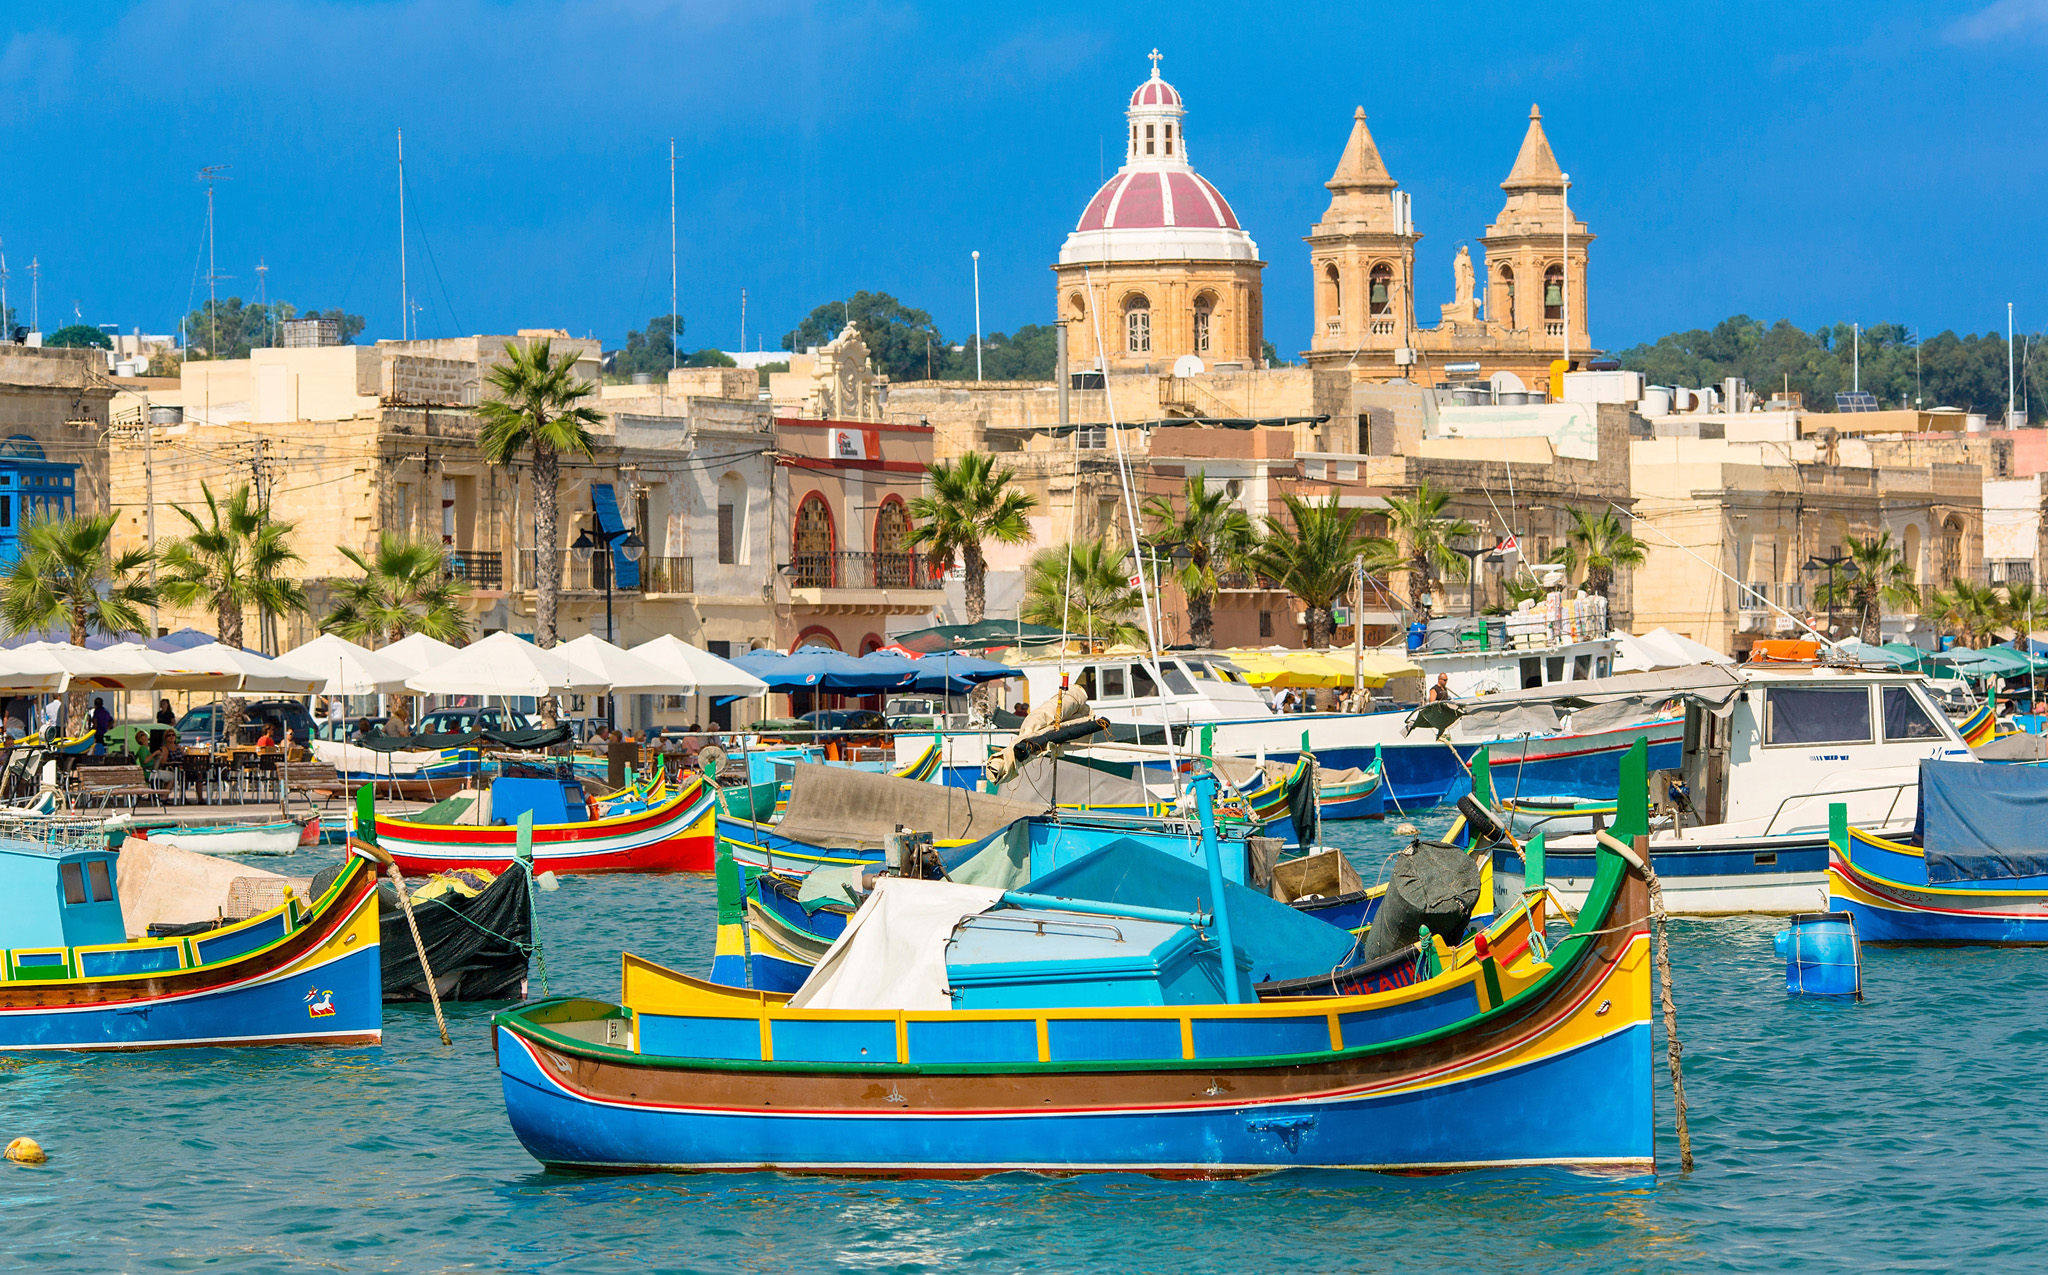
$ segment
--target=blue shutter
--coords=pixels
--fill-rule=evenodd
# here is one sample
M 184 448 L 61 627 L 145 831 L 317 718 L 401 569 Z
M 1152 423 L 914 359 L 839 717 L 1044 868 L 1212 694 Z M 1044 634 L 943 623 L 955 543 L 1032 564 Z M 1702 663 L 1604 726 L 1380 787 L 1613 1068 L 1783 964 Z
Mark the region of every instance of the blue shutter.
M 616 535 L 624 529 L 613 486 L 608 483 L 591 483 L 593 505 L 600 528 L 606 535 Z M 641 586 L 638 562 L 627 560 L 616 544 L 612 548 L 613 579 L 616 587 L 622 589 L 637 589 Z

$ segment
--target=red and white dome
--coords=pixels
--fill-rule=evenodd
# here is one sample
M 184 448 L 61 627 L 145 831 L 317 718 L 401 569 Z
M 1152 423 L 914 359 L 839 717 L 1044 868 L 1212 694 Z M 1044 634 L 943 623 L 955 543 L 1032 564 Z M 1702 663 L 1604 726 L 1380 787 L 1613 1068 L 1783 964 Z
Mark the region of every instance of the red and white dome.
M 1258 260 L 1257 249 L 1220 191 L 1193 169 L 1187 158 L 1183 98 L 1159 76 L 1156 51 L 1151 76 L 1131 94 L 1127 117 L 1129 123 L 1126 162 L 1092 197 L 1059 254 L 1060 264 L 1161 259 Z

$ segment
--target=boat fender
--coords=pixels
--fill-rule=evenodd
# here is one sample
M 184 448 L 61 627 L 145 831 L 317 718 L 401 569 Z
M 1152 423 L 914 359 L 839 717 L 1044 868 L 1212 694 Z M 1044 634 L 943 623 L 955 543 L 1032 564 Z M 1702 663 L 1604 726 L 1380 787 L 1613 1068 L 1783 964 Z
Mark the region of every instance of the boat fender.
M 1383 902 L 1365 937 L 1359 959 L 1367 963 L 1415 943 L 1423 926 L 1451 941 L 1461 938 L 1482 890 L 1479 864 L 1459 846 L 1442 843 L 1417 841 L 1393 857 Z
M 1402 837 L 1415 837 L 1418 833 L 1418 828 L 1410 823 L 1404 822 L 1397 825 L 1394 830 L 1395 834 Z
M 7 1160 L 23 1164 L 41 1164 L 47 1162 L 47 1155 L 35 1140 L 25 1137 L 17 1137 L 8 1143 L 4 1153 Z
M 1476 846 L 1500 840 L 1505 829 L 1486 807 L 1480 804 L 1472 794 L 1468 793 L 1459 797 L 1455 807 L 1465 818 L 1472 845 Z
M 547 870 L 540 873 L 535 879 L 535 883 L 540 890 L 546 892 L 556 891 L 559 887 L 559 879 L 553 870 Z

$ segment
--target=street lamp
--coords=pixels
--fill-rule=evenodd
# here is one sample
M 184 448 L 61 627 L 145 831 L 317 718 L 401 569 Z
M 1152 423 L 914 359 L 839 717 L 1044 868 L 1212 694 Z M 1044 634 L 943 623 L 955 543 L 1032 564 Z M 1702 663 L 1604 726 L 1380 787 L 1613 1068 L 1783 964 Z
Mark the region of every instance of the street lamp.
M 1480 583 L 1480 577 L 1476 567 L 1478 559 L 1493 552 L 1491 547 L 1464 548 L 1455 546 L 1448 546 L 1456 553 L 1466 558 L 1468 562 L 1468 616 L 1476 616 L 1476 601 Z
M 1827 592 L 1828 598 L 1827 613 L 1829 633 L 1833 633 L 1836 596 L 1835 587 L 1835 574 L 1838 569 L 1851 562 L 1850 556 L 1836 553 L 1825 557 L 1817 555 L 1810 557 L 1804 564 L 1804 570 L 1824 570 L 1827 574 Z M 1847 574 L 1854 575 L 1855 569 L 1852 563 Z
M 609 552 L 614 548 L 629 562 L 638 563 L 646 545 L 632 529 L 610 532 L 600 530 L 594 538 L 590 529 L 585 527 L 570 547 L 580 562 L 591 562 L 596 550 L 601 546 Z M 615 642 L 613 612 L 613 574 L 608 565 L 605 575 L 606 639 L 608 643 Z M 607 716 L 613 730 L 618 728 L 614 697 L 607 692 Z

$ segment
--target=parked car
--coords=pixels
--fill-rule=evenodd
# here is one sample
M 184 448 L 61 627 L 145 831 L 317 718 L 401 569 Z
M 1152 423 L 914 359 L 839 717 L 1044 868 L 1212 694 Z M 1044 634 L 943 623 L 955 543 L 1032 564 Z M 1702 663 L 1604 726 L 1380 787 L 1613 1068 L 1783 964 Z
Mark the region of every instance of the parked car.
M 315 724 L 304 704 L 294 700 L 248 700 L 244 706 L 244 716 L 235 743 L 253 744 L 260 738 L 266 723 L 275 720 L 282 724 L 296 743 L 305 744 L 312 735 Z M 217 701 L 188 710 L 176 723 L 182 745 L 187 747 L 208 743 L 225 735 L 227 716 L 225 703 Z
M 884 714 L 873 710 L 842 710 L 819 710 L 803 714 L 800 720 L 812 731 L 816 742 L 865 743 L 880 745 L 887 743 L 889 724 Z
M 414 731 L 419 734 L 468 732 L 480 728 L 494 730 L 532 730 L 536 724 L 521 713 L 496 707 L 476 708 L 447 708 L 430 711 L 422 717 Z

